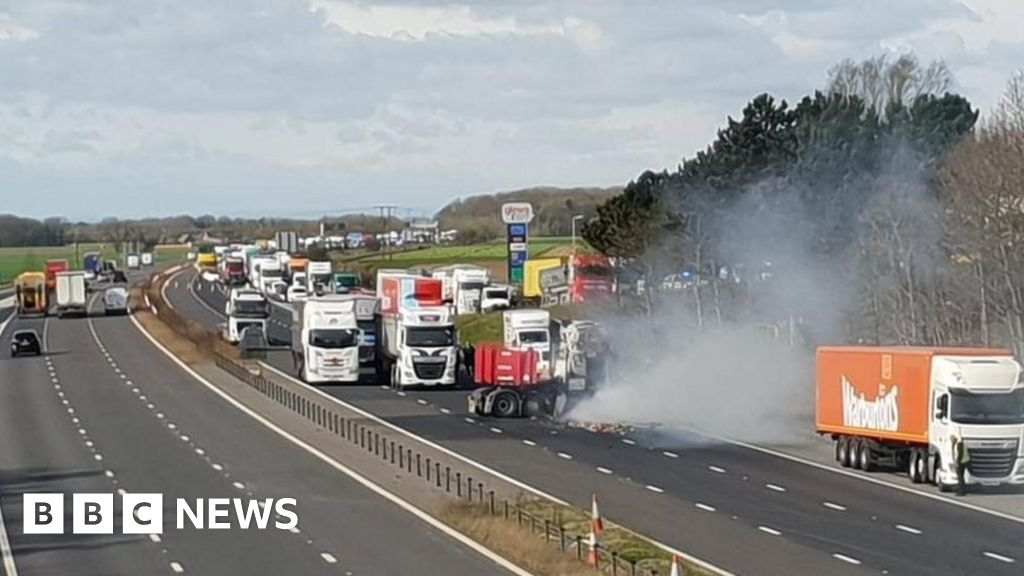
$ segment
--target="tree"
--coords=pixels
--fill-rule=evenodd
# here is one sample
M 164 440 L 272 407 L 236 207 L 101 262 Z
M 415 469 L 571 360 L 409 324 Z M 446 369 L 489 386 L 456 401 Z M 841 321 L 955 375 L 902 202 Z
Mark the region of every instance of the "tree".
M 926 95 L 941 95 L 950 91 L 955 83 L 953 74 L 942 60 L 934 60 L 924 67 L 913 54 L 903 54 L 893 60 L 887 53 L 858 62 L 844 60 L 829 70 L 827 91 L 845 97 L 858 97 L 882 116 L 894 105 L 909 107 L 918 97 Z

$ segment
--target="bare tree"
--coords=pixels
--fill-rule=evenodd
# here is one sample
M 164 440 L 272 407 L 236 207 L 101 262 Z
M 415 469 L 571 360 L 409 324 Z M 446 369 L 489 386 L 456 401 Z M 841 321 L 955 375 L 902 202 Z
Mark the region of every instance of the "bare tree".
M 919 96 L 930 94 L 940 95 L 951 90 L 955 82 L 952 72 L 942 60 L 934 60 L 923 66 L 913 54 L 903 54 L 892 60 L 887 53 L 858 62 L 847 59 L 830 69 L 828 76 L 828 91 L 849 97 L 856 96 L 862 99 L 876 110 L 884 113 L 893 103 L 908 106 Z

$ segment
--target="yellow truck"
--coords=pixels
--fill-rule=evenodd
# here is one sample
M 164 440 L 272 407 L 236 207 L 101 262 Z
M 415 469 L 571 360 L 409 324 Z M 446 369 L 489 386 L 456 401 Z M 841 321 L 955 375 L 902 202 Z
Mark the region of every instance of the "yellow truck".
M 46 315 L 48 310 L 46 276 L 45 272 L 24 272 L 15 279 L 15 296 L 18 315 Z
M 563 262 L 562 258 L 541 258 L 539 259 L 529 259 L 524 263 L 523 282 L 523 297 L 526 299 L 541 299 L 544 295 L 544 286 L 541 280 L 543 273 L 558 268 L 562 268 Z

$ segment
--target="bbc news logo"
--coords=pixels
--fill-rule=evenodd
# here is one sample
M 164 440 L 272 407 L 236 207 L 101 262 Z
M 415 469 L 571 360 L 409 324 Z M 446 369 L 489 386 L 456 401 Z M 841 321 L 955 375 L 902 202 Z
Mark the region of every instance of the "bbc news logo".
M 245 500 L 238 498 L 200 498 L 192 501 L 178 497 L 175 502 L 175 526 L 178 531 L 190 527 L 194 529 L 266 529 L 270 527 L 287 531 L 298 526 L 298 517 L 295 511 L 296 500 L 291 498 L 254 500 Z M 74 493 L 72 497 L 71 534 L 113 534 L 116 512 L 113 493 Z M 164 530 L 163 495 L 158 493 L 124 493 L 121 497 L 121 534 L 162 534 Z M 65 493 L 26 493 L 23 499 L 23 534 L 65 534 Z

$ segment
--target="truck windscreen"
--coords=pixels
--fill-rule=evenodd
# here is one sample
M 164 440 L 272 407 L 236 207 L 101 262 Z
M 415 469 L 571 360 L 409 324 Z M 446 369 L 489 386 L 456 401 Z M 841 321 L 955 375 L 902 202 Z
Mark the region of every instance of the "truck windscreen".
M 548 342 L 548 332 L 541 330 L 531 330 L 529 331 L 524 331 L 517 334 L 518 339 L 521 344 L 536 344 Z
M 454 345 L 454 328 L 450 327 L 417 327 L 406 329 L 406 345 L 417 347 L 445 347 Z
M 309 343 L 312 347 L 331 349 L 340 349 L 353 347 L 358 345 L 359 341 L 359 332 L 356 330 L 342 329 L 315 329 L 310 331 L 309 336 Z
M 577 275 L 581 277 L 599 279 L 606 279 L 612 277 L 612 270 L 608 267 L 593 265 L 588 265 L 577 268 Z
M 952 399 L 952 420 L 961 424 L 1024 424 L 1024 388 L 1007 394 L 973 393 L 966 391 L 953 389 L 951 393 Z
M 250 301 L 240 300 L 235 302 L 234 315 L 242 317 L 263 317 L 268 315 L 269 311 L 267 305 L 264 301 Z

